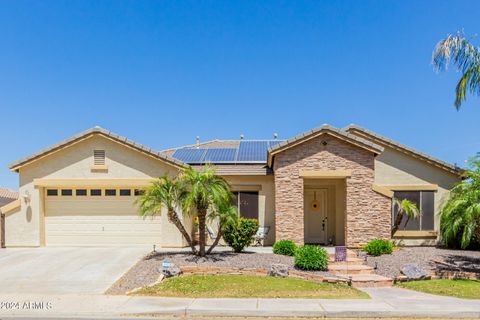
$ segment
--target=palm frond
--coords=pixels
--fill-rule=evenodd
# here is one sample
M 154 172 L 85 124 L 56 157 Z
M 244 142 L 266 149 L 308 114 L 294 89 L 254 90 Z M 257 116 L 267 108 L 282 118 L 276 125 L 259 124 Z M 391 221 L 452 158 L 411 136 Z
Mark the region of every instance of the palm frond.
M 455 64 L 462 75 L 456 86 L 456 93 L 455 106 L 458 110 L 461 106 L 462 102 L 466 101 L 467 92 L 477 95 L 480 95 L 480 48 L 474 47 L 462 33 L 458 33 L 457 35 L 450 35 L 446 38 L 438 42 L 432 54 L 432 63 L 436 71 L 443 71 L 447 70 L 450 63 Z

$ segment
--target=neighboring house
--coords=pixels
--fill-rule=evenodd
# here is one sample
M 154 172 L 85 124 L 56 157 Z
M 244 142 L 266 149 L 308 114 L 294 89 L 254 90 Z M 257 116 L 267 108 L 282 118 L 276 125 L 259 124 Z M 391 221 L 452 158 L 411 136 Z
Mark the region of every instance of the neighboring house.
M 4 207 L 8 204 L 13 202 L 18 199 L 18 192 L 17 192 L 13 190 L 2 188 L 0 188 L 0 208 Z M 4 214 L 0 211 L 0 247 L 4 248 L 5 244 L 5 236 L 4 238 L 5 232 L 4 233 L 5 226 L 5 218 Z
M 1 207 L 18 199 L 18 192 L 14 190 L 2 188 L 0 188 L 0 207 Z
M 187 166 L 199 168 L 206 163 L 213 163 L 218 173 L 226 178 L 236 196 L 240 215 L 259 220 L 260 225 L 272 227 L 265 244 L 271 244 L 278 239 L 291 239 L 300 244 L 311 243 L 358 246 L 376 238 L 390 239 L 391 223 L 397 209 L 392 207 L 392 197 L 407 198 L 417 203 L 424 213 L 420 220 L 410 220 L 394 237 L 412 244 L 432 244 L 436 242 L 439 223 L 437 214 L 451 187 L 461 180 L 462 169 L 412 149 L 360 127 L 352 125 L 342 129 L 325 125 L 288 140 L 216 140 L 158 152 L 98 127 L 91 129 L 11 165 L 10 169 L 19 173 L 21 201 L 2 209 L 6 215 L 6 246 L 81 245 L 157 245 L 178 247 L 187 244 L 174 226 L 169 223 L 165 214 L 144 220 L 138 217 L 134 201 L 141 190 L 155 178 L 164 174 L 174 176 Z M 189 229 L 193 229 L 190 217 L 185 223 Z

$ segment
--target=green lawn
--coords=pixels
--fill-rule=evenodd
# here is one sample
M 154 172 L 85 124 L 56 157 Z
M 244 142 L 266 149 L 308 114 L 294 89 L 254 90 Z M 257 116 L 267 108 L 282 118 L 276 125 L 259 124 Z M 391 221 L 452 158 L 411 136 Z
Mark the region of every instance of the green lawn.
M 419 281 L 408 282 L 397 284 L 397 286 L 404 288 L 437 295 L 448 296 L 467 299 L 480 299 L 480 281 L 470 280 L 425 280 Z
M 254 298 L 258 297 L 267 298 L 296 298 L 363 299 L 370 298 L 367 294 L 356 289 L 343 285 L 320 283 L 291 278 L 278 278 L 263 276 L 231 275 L 189 275 L 166 279 L 154 287 L 147 287 L 135 293 L 139 295 L 146 295 L 172 297 L 213 298 L 227 297 L 234 298 Z

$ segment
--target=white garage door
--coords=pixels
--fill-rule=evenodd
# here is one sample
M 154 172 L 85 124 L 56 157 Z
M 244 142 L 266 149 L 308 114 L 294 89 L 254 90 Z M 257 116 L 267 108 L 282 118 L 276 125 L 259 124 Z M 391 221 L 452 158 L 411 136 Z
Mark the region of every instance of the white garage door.
M 102 190 L 102 196 L 80 196 L 70 195 L 62 196 L 62 191 L 58 189 L 58 195 L 45 196 L 45 237 L 46 245 L 67 246 L 83 246 L 106 245 L 110 246 L 123 245 L 151 245 L 160 243 L 161 231 L 161 222 L 159 217 L 144 219 L 138 216 L 134 203 L 134 196 L 123 197 L 118 195 L 112 196 L 105 196 L 105 190 Z

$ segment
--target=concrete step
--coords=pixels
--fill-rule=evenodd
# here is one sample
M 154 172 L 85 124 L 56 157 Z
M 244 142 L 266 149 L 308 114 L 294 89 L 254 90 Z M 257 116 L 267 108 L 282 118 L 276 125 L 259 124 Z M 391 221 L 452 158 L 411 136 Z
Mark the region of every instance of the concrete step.
M 373 268 L 369 266 L 361 264 L 342 264 L 340 265 L 329 265 L 328 268 L 328 272 L 333 274 L 344 275 L 353 275 L 366 274 L 368 275 L 373 273 Z
M 379 275 L 375 274 L 366 275 L 360 274 L 356 275 L 351 275 L 352 283 L 353 287 L 388 287 L 393 285 L 393 279 Z
M 348 250 L 347 253 L 347 258 L 358 258 L 358 256 L 355 252 Z M 329 256 L 332 260 L 333 259 L 335 258 L 335 254 L 334 253 L 330 253 Z
M 330 258 L 329 265 L 329 266 L 340 265 L 346 265 L 344 264 L 351 265 L 362 265 L 365 263 L 364 259 L 358 258 L 347 258 L 347 261 L 341 261 L 337 262 L 333 259 L 335 258 Z

